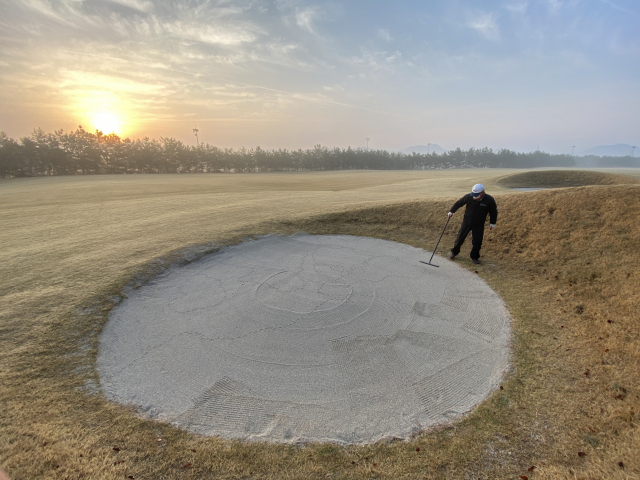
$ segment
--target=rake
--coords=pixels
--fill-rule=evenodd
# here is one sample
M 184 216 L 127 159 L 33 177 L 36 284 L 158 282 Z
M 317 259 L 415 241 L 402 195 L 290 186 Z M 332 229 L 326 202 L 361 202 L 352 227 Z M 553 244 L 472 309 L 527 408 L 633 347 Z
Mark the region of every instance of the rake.
M 427 262 L 420 260 L 420 263 L 426 264 L 432 266 L 440 268 L 438 267 L 440 266 L 431 263 L 441 239 L 445 231 L 451 217 L 448 217 L 447 222 L 446 222 L 439 239 L 434 249 L 431 257 L 429 261 Z

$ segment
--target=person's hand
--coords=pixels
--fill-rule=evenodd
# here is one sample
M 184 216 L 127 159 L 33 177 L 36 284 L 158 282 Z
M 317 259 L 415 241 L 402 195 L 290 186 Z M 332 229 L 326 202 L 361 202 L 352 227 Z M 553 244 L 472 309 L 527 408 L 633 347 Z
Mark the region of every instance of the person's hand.
M 453 214 L 452 212 L 448 212 L 448 218 L 451 218 Z
M 496 225 L 494 224 L 490 224 L 490 230 L 493 230 L 494 229 Z

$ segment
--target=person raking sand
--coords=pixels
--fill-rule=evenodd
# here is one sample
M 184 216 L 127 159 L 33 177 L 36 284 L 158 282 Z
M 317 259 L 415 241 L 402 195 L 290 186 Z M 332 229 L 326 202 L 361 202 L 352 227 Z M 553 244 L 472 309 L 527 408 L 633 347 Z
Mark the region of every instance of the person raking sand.
M 484 228 L 487 216 L 488 214 L 490 218 L 490 231 L 496 226 L 498 212 L 496 203 L 493 197 L 485 193 L 483 184 L 477 184 L 473 186 L 471 193 L 464 196 L 454 203 L 448 215 L 449 219 L 459 209 L 466 204 L 466 207 L 462 223 L 455 242 L 449 257 L 452 261 L 460 253 L 460 249 L 470 231 L 472 235 L 472 249 L 470 253 L 470 257 L 475 264 L 480 264 L 480 251 L 482 244 L 484 233 Z

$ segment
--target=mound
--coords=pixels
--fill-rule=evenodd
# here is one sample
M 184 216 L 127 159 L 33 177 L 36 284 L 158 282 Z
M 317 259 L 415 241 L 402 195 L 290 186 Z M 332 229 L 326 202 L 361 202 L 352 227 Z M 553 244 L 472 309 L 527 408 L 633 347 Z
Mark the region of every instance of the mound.
M 640 207 L 640 188 L 628 185 L 611 185 L 497 196 L 500 213 L 497 230 L 486 234 L 482 254 L 483 264 L 479 269 L 464 259 L 471 247 L 466 243 L 460 255 L 460 262 L 479 272 L 506 301 L 514 317 L 514 373 L 500 392 L 478 408 L 473 422 L 457 426 L 457 439 L 469 438 L 464 454 L 469 460 L 459 472 L 446 478 L 461 478 L 463 473 L 477 472 L 475 464 L 494 471 L 490 478 L 515 478 L 533 465 L 539 478 L 568 478 L 567 472 L 575 472 L 578 478 L 623 478 L 619 473 L 640 475 L 640 463 L 632 453 L 640 447 L 636 415 L 640 408 L 640 395 L 636 386 L 640 383 L 640 330 L 636 308 L 640 301 L 640 284 L 637 267 L 640 236 L 636 210 Z M 435 243 L 450 201 L 408 203 L 384 208 L 373 208 L 327 216 L 305 226 L 306 231 L 357 232 L 417 245 Z M 446 230 L 438 253 L 445 253 L 454 241 L 458 223 Z M 509 448 L 517 449 L 519 460 L 507 464 L 496 451 L 505 448 L 508 435 Z M 434 439 L 424 438 L 424 445 L 449 451 Z M 429 465 L 437 469 L 438 459 Z M 496 429 L 507 437 L 496 436 Z
M 586 171 L 560 170 L 547 170 L 545 171 L 533 171 L 511 175 L 502 178 L 497 182 L 500 186 L 508 188 L 558 188 L 582 186 L 634 184 L 639 182 L 626 176 L 598 172 Z

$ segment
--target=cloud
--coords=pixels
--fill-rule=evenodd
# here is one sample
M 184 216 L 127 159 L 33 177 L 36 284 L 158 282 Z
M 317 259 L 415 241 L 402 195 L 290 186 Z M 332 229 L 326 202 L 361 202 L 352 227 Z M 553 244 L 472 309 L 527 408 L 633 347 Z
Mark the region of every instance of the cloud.
M 295 15 L 296 23 L 298 26 L 314 34 L 316 33 L 313 23 L 314 19 L 318 18 L 318 10 L 315 8 L 309 8 L 302 10 L 297 10 Z
M 563 5 L 563 1 L 557 0 L 547 0 L 548 7 L 551 14 L 555 14 L 561 9 Z
M 499 29 L 492 13 L 488 14 L 482 14 L 475 18 L 468 21 L 467 26 L 474 29 L 483 35 L 486 39 L 491 41 L 495 41 L 499 40 L 500 36 Z
M 390 56 L 384 58 L 387 63 L 392 63 L 396 60 L 402 56 L 401 52 L 397 51 L 395 53 Z
M 95 9 L 87 8 L 82 0 L 60 0 L 56 2 L 49 2 L 42 0 L 22 0 L 21 4 L 31 11 L 63 25 L 81 29 L 84 42 L 89 43 L 93 39 L 106 45 L 116 43 L 124 39 L 130 40 L 136 38 L 143 41 L 163 41 L 166 49 L 176 38 L 183 42 L 200 42 L 205 44 L 229 46 L 253 42 L 265 32 L 241 6 L 213 6 L 208 2 L 194 9 L 183 6 L 174 8 L 169 12 L 162 10 L 160 3 L 155 4 L 147 0 L 111 0 L 99 3 Z M 57 27 L 50 22 L 46 23 L 41 18 L 33 21 L 42 31 L 46 31 L 45 27 L 55 31 Z M 113 10 L 118 5 L 123 5 L 135 11 Z M 64 35 L 54 36 L 54 40 L 62 40 Z M 26 23 L 22 29 L 28 29 L 33 23 Z M 152 14 L 148 13 L 155 8 L 159 12 Z
M 609 0 L 601 0 L 601 2 L 606 4 L 615 9 L 631 15 L 638 16 L 638 14 L 623 7 L 622 7 L 615 3 Z
M 386 41 L 390 41 L 393 39 L 390 34 L 388 30 L 389 29 L 379 29 L 377 32 L 377 36 L 382 39 Z
M 129 94 L 153 96 L 158 95 L 165 91 L 166 87 L 160 83 L 155 79 L 149 79 L 146 81 L 139 77 L 135 78 L 126 78 L 123 76 L 115 74 L 109 74 L 95 73 L 83 71 L 64 69 L 60 69 L 58 78 L 51 81 L 51 85 L 59 87 L 69 91 L 92 92 L 117 92 L 117 94 L 125 96 Z
M 528 7 L 528 1 L 520 1 L 513 3 L 507 4 L 503 7 L 507 10 L 513 13 L 523 15 L 526 11 Z
M 61 2 L 55 7 L 48 2 L 40 0 L 22 0 L 21 4 L 25 6 L 33 11 L 50 18 L 60 23 L 70 26 L 74 25 L 74 20 L 78 20 L 79 16 L 78 12 L 75 10 L 73 2 Z M 87 21 L 89 19 L 83 19 Z
M 153 8 L 153 3 L 149 1 L 141 0 L 109 0 L 111 2 L 126 6 L 135 10 L 146 13 L 150 12 Z
M 403 53 L 397 50 L 392 52 L 386 51 L 363 51 L 362 55 L 358 56 L 350 56 L 340 57 L 341 65 L 347 68 L 347 77 L 352 79 L 359 78 L 365 80 L 371 80 L 375 79 L 379 81 L 386 77 L 395 75 L 403 69 L 408 66 L 408 62 L 402 61 Z
M 228 28 L 217 26 L 204 25 L 191 22 L 176 21 L 171 23 L 159 23 L 160 30 L 183 39 L 192 40 L 210 44 L 235 45 L 242 43 L 251 42 L 255 40 L 256 36 L 248 30 L 240 28 Z
M 97 103 L 102 97 L 117 104 L 137 118 L 151 118 L 170 110 L 178 122 L 182 114 L 214 119 L 231 118 L 271 119 L 269 104 L 303 105 L 310 115 L 334 115 L 336 111 L 326 108 L 315 110 L 308 106 L 318 103 L 342 108 L 339 99 L 354 106 L 371 105 L 369 93 L 376 99 L 375 109 L 409 112 L 446 103 L 459 106 L 481 97 L 489 103 L 565 90 L 568 84 L 591 85 L 591 91 L 605 90 L 595 84 L 611 78 L 633 79 L 640 47 L 639 34 L 633 23 L 640 11 L 634 0 L 499 0 L 495 2 L 449 2 L 447 8 L 429 6 L 431 2 L 407 2 L 371 9 L 361 23 L 352 23 L 362 14 L 358 2 L 311 2 L 307 0 L 21 0 L 0 2 L 0 120 L 18 132 L 15 110 L 8 107 L 29 98 L 33 116 L 32 123 L 46 127 L 40 117 L 62 118 L 71 107 L 79 118 L 76 100 L 85 95 Z M 152 121 L 144 134 L 156 135 Z M 304 96 L 317 91 L 325 97 Z M 291 126 L 283 120 L 282 132 Z M 635 102 L 637 91 L 628 95 Z M 282 117 L 300 119 L 299 114 Z M 294 121 L 295 129 L 305 123 Z
M 266 63 L 291 69 L 308 70 L 312 70 L 316 67 L 312 62 L 314 59 L 308 56 L 308 53 L 300 45 L 293 43 L 282 43 L 274 41 L 258 45 L 250 52 L 249 57 L 253 61 Z M 330 68 L 327 64 L 322 66 Z

